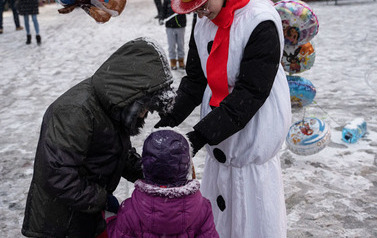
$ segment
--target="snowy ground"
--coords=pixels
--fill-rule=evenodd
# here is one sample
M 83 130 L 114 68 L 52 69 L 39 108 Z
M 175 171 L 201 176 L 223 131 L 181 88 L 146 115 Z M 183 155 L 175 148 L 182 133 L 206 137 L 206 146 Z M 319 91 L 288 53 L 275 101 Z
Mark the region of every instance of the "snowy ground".
M 377 237 L 377 60 L 377 21 L 376 2 L 372 0 L 354 4 L 340 0 L 339 5 L 335 7 L 334 2 L 310 3 L 320 22 L 319 34 L 313 40 L 317 55 L 316 61 L 312 69 L 301 74 L 317 87 L 316 103 L 307 107 L 305 116 L 316 116 L 331 125 L 332 141 L 323 151 L 311 156 L 297 156 L 283 147 L 281 153 L 285 187 L 288 221 L 288 237 L 318 237 L 322 238 L 345 237 Z M 52 4 L 40 8 L 39 20 L 43 44 L 39 48 L 35 43 L 35 35 L 31 45 L 25 45 L 26 36 L 25 31 L 16 31 L 10 11 L 4 13 L 4 34 L 0 35 L 0 70 L 1 74 L 0 87 L 0 162 L 0 229 L 1 237 L 21 237 L 20 231 L 22 223 L 26 197 L 33 170 L 33 160 L 43 113 L 49 104 L 70 87 L 93 74 L 98 67 L 118 48 L 126 42 L 140 36 L 152 37 L 167 49 L 165 30 L 164 26 L 159 26 L 154 18 L 156 11 L 152 0 L 134 0 L 128 2 L 126 8 L 122 14 L 105 24 L 97 24 L 79 8 L 66 16 L 57 14 L 58 5 Z M 369 133 L 358 143 L 350 145 L 341 141 L 341 130 L 346 122 L 361 116 L 367 121 Z M 133 139 L 133 143 L 140 153 L 142 142 L 158 119 L 156 115 L 151 115 L 141 135 Z M 123 180 L 115 193 L 122 201 L 132 192 L 132 186 Z M 198 119 L 199 115 L 197 110 L 178 129 L 183 133 L 188 132 Z M 203 172 L 205 151 L 201 150 L 194 160 L 199 180 Z M 175 87 L 185 72 L 175 70 Z M 304 110 L 295 110 L 294 121 L 301 119 Z M 186 30 L 187 41 L 191 28 L 190 23 Z M 188 17 L 191 24 L 192 15 Z

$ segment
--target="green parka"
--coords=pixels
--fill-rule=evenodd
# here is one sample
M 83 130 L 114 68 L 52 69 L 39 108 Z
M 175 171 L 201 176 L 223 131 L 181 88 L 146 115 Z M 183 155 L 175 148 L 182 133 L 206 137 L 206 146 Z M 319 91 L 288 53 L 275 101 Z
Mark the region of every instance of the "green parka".
M 22 234 L 29 237 L 76 237 L 85 238 L 94 237 L 105 229 L 105 223 L 100 213 L 105 207 L 107 194 L 115 190 L 122 176 L 131 181 L 140 177 L 141 170 L 133 171 L 128 162 L 128 152 L 131 147 L 130 132 L 122 123 L 121 114 L 137 100 L 147 97 L 168 87 L 172 82 L 172 78 L 166 58 L 159 47 L 151 41 L 143 38 L 139 38 L 125 44 L 112 55 L 95 73 L 92 77 L 85 80 L 70 89 L 49 106 L 43 118 L 34 164 L 34 172 L 29 191 L 26 206 Z

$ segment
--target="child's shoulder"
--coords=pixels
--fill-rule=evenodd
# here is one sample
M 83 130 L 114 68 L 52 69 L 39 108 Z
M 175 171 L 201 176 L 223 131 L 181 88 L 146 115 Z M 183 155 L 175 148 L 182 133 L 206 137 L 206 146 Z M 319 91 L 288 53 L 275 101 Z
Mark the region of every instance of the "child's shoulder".
M 145 181 L 141 180 L 137 180 L 135 183 L 135 190 L 153 196 L 172 198 L 179 198 L 197 193 L 199 191 L 200 187 L 200 182 L 195 179 L 188 182 L 188 183 L 183 186 L 177 187 L 170 187 L 158 186 L 146 183 Z

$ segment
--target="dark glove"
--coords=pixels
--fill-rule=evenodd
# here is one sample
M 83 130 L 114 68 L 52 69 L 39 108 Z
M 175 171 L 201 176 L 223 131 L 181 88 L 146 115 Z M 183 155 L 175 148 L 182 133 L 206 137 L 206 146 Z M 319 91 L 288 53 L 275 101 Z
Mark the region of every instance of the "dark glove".
M 117 213 L 117 212 L 119 208 L 119 203 L 116 197 L 111 194 L 108 194 L 107 197 L 105 210 L 113 213 Z
M 128 156 L 122 175 L 125 178 L 129 181 L 131 182 L 135 182 L 136 180 L 144 178 L 141 165 L 141 156 L 137 153 L 135 148 L 133 146 L 128 152 Z
M 190 142 L 193 150 L 193 157 L 206 143 L 207 145 L 207 140 L 200 134 L 196 131 L 195 130 L 186 134 L 189 139 Z
M 163 25 L 164 24 L 164 20 L 163 19 L 159 19 L 159 25 Z
M 160 120 L 154 127 L 154 128 L 167 127 L 173 127 L 177 126 L 176 120 L 171 116 L 169 115 L 160 115 L 161 119 Z

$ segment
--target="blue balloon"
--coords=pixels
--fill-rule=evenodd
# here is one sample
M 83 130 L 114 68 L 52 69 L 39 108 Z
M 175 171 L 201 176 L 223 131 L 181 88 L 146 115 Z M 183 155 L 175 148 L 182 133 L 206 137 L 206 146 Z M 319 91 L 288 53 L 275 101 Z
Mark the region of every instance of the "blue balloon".
M 302 77 L 298 76 L 287 76 L 290 91 L 291 103 L 292 107 L 302 107 L 311 104 L 315 97 L 316 93 L 316 89 L 312 83 L 308 80 Z

